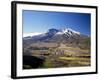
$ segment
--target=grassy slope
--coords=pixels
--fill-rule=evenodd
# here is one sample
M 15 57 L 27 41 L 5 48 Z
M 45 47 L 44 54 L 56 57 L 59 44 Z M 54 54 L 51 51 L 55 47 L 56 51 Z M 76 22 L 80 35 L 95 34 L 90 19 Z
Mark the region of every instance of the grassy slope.
M 41 50 L 37 49 L 39 50 L 33 50 L 35 49 L 31 50 L 32 54 L 32 56 L 38 56 L 36 57 L 44 56 L 45 58 L 45 60 L 42 67 L 39 68 L 49 68 L 64 67 L 73 67 L 86 66 L 90 66 L 91 61 L 90 60 L 91 57 L 90 50 L 89 48 L 83 48 L 85 49 L 75 46 L 77 47 L 73 46 L 75 47 L 71 46 L 69 46 L 69 47 L 64 44 L 60 44 L 60 46 L 55 48 L 53 47 L 54 48 L 50 48 L 47 50 Z M 60 51 L 63 51 L 63 54 L 60 53 Z M 56 52 L 60 54 L 55 54 Z M 82 47 L 82 44 L 81 45 Z

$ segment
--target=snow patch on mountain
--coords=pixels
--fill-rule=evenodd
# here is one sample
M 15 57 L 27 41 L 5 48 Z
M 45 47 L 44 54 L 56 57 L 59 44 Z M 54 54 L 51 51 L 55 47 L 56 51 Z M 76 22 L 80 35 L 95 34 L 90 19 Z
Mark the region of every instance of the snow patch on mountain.
M 27 36 L 31 37 L 43 34 L 41 33 L 25 33 L 24 32 L 23 37 L 29 37 Z
M 59 35 L 60 34 L 64 34 L 69 33 L 71 35 L 73 34 L 71 33 L 80 35 L 80 32 L 78 32 L 74 30 L 73 30 L 70 28 L 65 28 L 67 29 L 62 29 L 58 31 L 60 32 L 55 33 Z
M 67 29 L 71 31 L 72 31 L 72 32 L 80 35 L 80 32 L 74 30 L 70 28 Z

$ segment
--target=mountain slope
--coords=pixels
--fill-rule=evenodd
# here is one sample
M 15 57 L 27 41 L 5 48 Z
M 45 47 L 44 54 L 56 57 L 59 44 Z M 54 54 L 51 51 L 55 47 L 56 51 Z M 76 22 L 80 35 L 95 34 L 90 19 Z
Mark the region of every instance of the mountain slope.
M 82 43 L 85 39 L 90 38 L 86 35 L 84 35 L 79 32 L 76 31 L 69 28 L 65 29 L 52 29 L 54 28 L 50 29 L 45 33 L 31 36 L 24 37 L 23 40 L 24 44 L 30 44 L 36 42 L 47 42 L 51 43 L 49 42 L 56 43 L 72 43 L 77 44 Z

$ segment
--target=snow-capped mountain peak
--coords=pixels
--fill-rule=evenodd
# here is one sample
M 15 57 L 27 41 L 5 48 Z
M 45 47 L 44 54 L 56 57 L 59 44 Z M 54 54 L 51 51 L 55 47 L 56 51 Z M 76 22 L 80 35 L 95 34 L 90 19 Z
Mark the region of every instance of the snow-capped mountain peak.
M 68 30 L 66 27 L 65 29 L 61 29 L 61 32 L 65 33 L 69 31 Z
M 71 35 L 73 34 L 71 33 L 80 35 L 80 32 L 78 32 L 70 28 L 66 28 L 64 29 L 58 30 L 60 31 L 56 33 L 59 34 L 64 34 L 69 33 Z
M 33 42 L 53 42 L 56 43 L 54 42 L 60 43 L 62 40 L 64 43 L 68 43 L 66 42 L 70 43 L 74 42 L 72 43 L 77 43 L 83 39 L 90 38 L 88 36 L 74 30 L 69 28 L 63 29 L 52 29 L 54 28 L 50 29 L 46 32 L 42 33 L 37 33 L 27 34 L 26 36 L 24 35 L 23 39 L 25 42 L 29 42 L 26 44 L 29 44 Z
M 27 33 L 23 34 L 23 37 L 28 37 L 41 36 L 46 36 L 46 35 L 50 36 L 57 35 L 61 35 L 66 34 L 67 36 L 67 33 L 69 37 L 70 36 L 76 34 L 80 35 L 80 32 L 78 32 L 70 28 L 61 29 L 57 29 L 51 28 L 53 29 L 49 29 L 46 33 Z
M 80 35 L 80 32 L 74 30 L 70 28 L 67 29 L 72 32 Z

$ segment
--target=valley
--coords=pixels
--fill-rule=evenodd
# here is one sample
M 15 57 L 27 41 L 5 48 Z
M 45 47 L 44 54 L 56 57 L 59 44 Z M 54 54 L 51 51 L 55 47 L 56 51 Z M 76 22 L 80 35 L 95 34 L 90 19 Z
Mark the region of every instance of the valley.
M 31 45 L 30 46 L 30 47 L 24 50 L 24 52 L 28 52 L 28 57 L 29 55 L 35 57 L 36 57 L 42 60 L 43 60 L 43 61 L 42 65 L 37 66 L 37 68 L 52 68 L 67 67 L 79 67 L 84 66 L 88 66 L 92 65 L 89 63 L 91 63 L 90 58 L 91 58 L 90 51 L 89 49 L 82 49 L 79 47 L 78 46 L 76 47 L 73 45 L 67 46 L 68 44 L 67 45 L 63 44 L 62 43 L 57 45 L 56 43 L 48 43 L 44 43 L 44 45 L 43 47 L 43 42 L 42 44 L 41 42 L 42 46 L 37 45 L 38 43 L 37 44 L 35 43 Z M 31 70 L 32 66 L 28 65 L 28 67 L 25 67 L 25 65 L 24 65 L 25 69 L 30 68 Z M 48 46 L 46 45 L 48 44 Z M 32 62 L 31 64 L 33 64 Z M 25 56 L 25 53 L 24 54 Z

